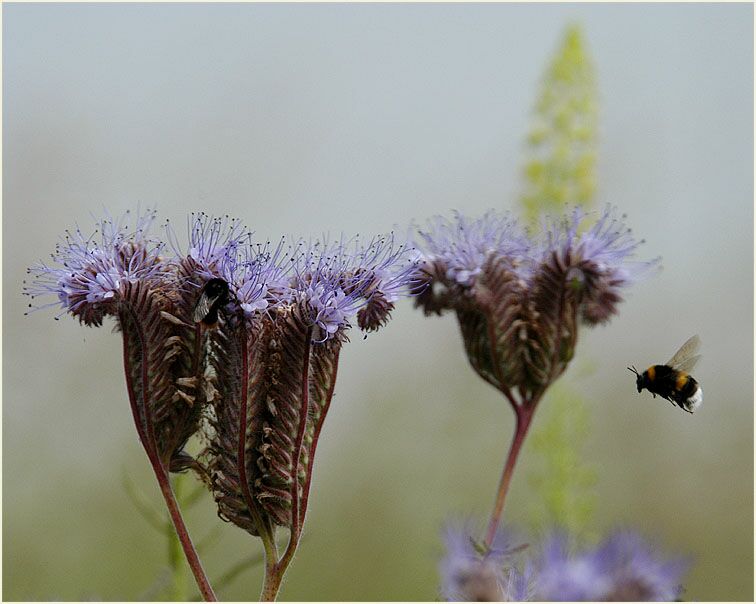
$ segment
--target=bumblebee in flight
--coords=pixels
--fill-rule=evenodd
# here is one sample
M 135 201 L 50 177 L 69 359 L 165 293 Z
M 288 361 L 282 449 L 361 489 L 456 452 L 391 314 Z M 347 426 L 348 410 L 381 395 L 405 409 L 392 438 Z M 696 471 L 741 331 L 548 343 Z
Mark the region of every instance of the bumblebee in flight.
M 225 280 L 218 278 L 213 278 L 206 282 L 202 289 L 199 297 L 193 309 L 193 319 L 195 323 L 201 323 L 208 327 L 212 327 L 216 325 L 218 321 L 218 310 L 229 301 L 229 284 Z
M 641 374 L 633 367 L 627 368 L 637 376 L 636 383 L 639 394 L 645 388 L 656 397 L 657 394 L 663 398 L 678 406 L 685 411 L 692 413 L 701 406 L 703 399 L 703 392 L 697 381 L 689 374 L 701 356 L 696 353 L 700 345 L 700 340 L 698 336 L 694 335 L 686 341 L 666 364 L 651 366 Z

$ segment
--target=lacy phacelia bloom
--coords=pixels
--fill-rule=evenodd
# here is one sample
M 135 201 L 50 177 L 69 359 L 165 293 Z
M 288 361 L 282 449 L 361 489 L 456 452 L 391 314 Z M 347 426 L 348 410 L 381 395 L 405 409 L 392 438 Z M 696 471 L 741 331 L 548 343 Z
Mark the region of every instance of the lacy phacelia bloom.
M 257 321 L 244 323 L 228 312 L 228 326 L 215 335 L 214 362 L 220 394 L 214 406 L 217 420 L 211 467 L 216 498 L 223 516 L 256 535 L 260 529 L 256 514 L 298 532 L 304 519 L 316 443 L 334 390 L 339 353 L 354 318 L 363 330 L 375 330 L 386 322 L 397 297 L 408 294 L 417 268 L 404 246 L 395 246 L 391 237 L 376 239 L 363 247 L 358 242 L 327 244 L 301 242 L 285 253 L 272 254 L 289 263 L 290 275 L 279 270 L 276 285 L 270 289 L 276 302 L 257 315 Z M 243 464 L 235 451 L 247 452 Z
M 547 224 L 539 237 L 528 237 L 511 217 L 490 212 L 474 222 L 456 214 L 454 222 L 438 219 L 431 223 L 431 229 L 420 233 L 425 249 L 420 276 L 428 286 L 415 300 L 427 314 L 454 311 L 459 321 L 468 358 L 481 377 L 502 391 L 517 392 L 526 400 L 536 397 L 563 372 L 573 355 L 580 321 L 590 325 L 607 321 L 617 310 L 621 291 L 657 262 L 631 262 L 630 258 L 639 246 L 628 231 L 607 208 L 597 222 L 584 231 L 579 231 L 585 217 L 578 209 L 569 217 Z
M 528 576 L 513 566 L 513 554 L 521 549 L 523 544 L 517 542 L 513 535 L 501 529 L 497 533 L 491 549 L 485 553 L 473 540 L 470 522 L 447 526 L 444 532 L 446 554 L 441 562 L 440 567 L 442 597 L 448 601 L 521 601 L 529 599 L 530 586 Z
M 51 257 L 53 265 L 41 262 L 32 266 L 27 272 L 33 276 L 31 283 L 24 287 L 24 293 L 34 300 L 41 296 L 55 295 L 64 312 L 69 312 L 87 326 L 100 326 L 105 315 L 114 315 L 117 311 L 117 305 L 125 284 L 141 282 L 155 283 L 165 277 L 168 271 L 161 256 L 163 244 L 149 237 L 148 232 L 156 214 L 150 211 L 135 218 L 135 228 L 129 230 L 129 212 L 117 220 L 106 218 L 98 223 L 93 235 L 86 237 L 78 227 L 74 232 L 67 231 L 63 241 L 57 245 Z M 56 305 L 55 301 L 39 306 L 31 302 L 28 307 L 39 309 Z
M 404 244 L 396 245 L 392 235 L 376 238 L 363 245 L 357 237 L 351 241 L 331 244 L 311 243 L 304 246 L 295 263 L 295 275 L 290 286 L 290 301 L 304 305 L 305 321 L 314 328 L 314 340 L 323 341 L 347 330 L 356 317 L 359 328 L 367 332 L 376 330 L 387 322 L 397 300 L 403 295 L 407 295 L 416 289 L 417 261 Z
M 535 599 L 553 601 L 673 601 L 680 597 L 682 589 L 680 584 L 689 564 L 681 558 L 665 560 L 653 548 L 637 535 L 628 531 L 621 531 L 607 538 L 597 548 L 570 555 L 564 537 L 555 536 L 546 541 L 540 559 L 535 562 L 536 584 Z
M 202 405 L 195 405 L 196 378 L 190 370 L 192 354 L 183 341 L 184 324 L 176 317 L 180 314 L 174 265 L 162 255 L 164 244 L 151 238 L 147 232 L 155 217 L 154 211 L 136 217 L 136 229 L 129 230 L 128 213 L 116 222 L 108 218 L 98 223 L 99 238 L 85 237 L 79 229 L 68 234 L 52 256 L 58 267 L 40 263 L 29 269 L 36 277 L 26 291 L 27 295 L 55 294 L 63 308 L 86 325 L 100 326 L 105 316 L 113 316 L 124 340 L 124 363 L 130 402 L 141 441 L 168 469 L 185 468 L 192 463 L 183 451 L 184 444 L 197 429 Z

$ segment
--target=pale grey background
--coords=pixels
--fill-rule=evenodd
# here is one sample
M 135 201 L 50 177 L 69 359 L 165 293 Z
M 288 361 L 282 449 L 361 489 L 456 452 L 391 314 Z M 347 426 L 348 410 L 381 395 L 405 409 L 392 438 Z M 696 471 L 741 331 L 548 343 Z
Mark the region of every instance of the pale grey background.
M 4 5 L 3 436 L 4 597 L 8 599 L 135 598 L 149 587 L 165 560 L 163 540 L 136 515 L 122 492 L 122 472 L 143 480 L 148 497 L 160 501 L 134 433 L 123 386 L 118 335 L 80 327 L 68 318 L 54 323 L 51 311 L 22 316 L 27 301 L 19 294 L 26 267 L 49 253 L 64 227 L 92 225 L 91 214 L 157 204 L 161 215 L 181 224 L 188 210 L 240 216 L 263 237 L 292 233 L 378 232 L 454 208 L 475 215 L 490 207 L 515 209 L 523 142 L 541 74 L 569 22 L 581 23 L 597 68 L 601 105 L 599 199 L 625 211 L 648 256 L 663 255 L 665 271 L 631 291 L 619 317 L 606 327 L 583 332 L 576 362 L 563 381 L 584 395 L 593 423 L 587 454 L 599 470 L 597 530 L 625 523 L 656 537 L 668 551 L 690 552 L 696 559 L 685 600 L 753 599 L 753 8 L 749 5 L 222 5 Z M 439 528 L 449 511 L 488 514 L 512 427 L 511 411 L 467 366 L 453 319 L 426 320 L 404 302 L 385 331 L 363 342 L 358 336 L 345 350 L 335 401 L 321 441 L 307 534 L 282 595 L 286 599 L 434 599 Z M 625 366 L 662 362 L 694 331 L 702 335 L 704 358 L 696 374 L 707 395 L 701 412 L 689 417 L 665 402 L 638 395 Z M 219 541 L 204 557 L 212 576 L 259 546 L 244 534 L 225 524 Z M 528 518 L 527 456 L 516 474 L 507 513 L 516 522 Z M 256 598 L 260 571 L 255 568 L 221 593 L 225 598 Z M 189 523 L 200 536 L 216 523 L 211 504 L 189 513 Z

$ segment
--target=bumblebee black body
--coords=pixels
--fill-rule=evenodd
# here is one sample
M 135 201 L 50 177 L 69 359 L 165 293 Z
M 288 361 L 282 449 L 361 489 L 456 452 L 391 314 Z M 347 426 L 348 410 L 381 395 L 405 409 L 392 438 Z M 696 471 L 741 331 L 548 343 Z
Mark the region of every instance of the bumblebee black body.
M 229 301 L 229 285 L 225 280 L 218 278 L 213 278 L 206 282 L 194 307 L 193 314 L 193 319 L 195 323 L 201 323 L 207 327 L 214 327 L 218 322 L 218 311 Z
M 677 405 L 684 410 L 692 413 L 695 399 L 695 395 L 700 388 L 697 381 L 685 372 L 680 372 L 666 365 L 653 365 L 637 377 L 636 383 L 639 393 L 645 388 L 655 396 L 657 395 Z
M 701 355 L 694 355 L 700 344 L 698 337 L 693 335 L 666 364 L 653 365 L 640 374 L 635 368 L 627 368 L 637 375 L 636 384 L 639 393 L 644 389 L 669 401 L 691 414 L 703 403 L 703 392 L 697 381 L 688 373 L 699 359 Z

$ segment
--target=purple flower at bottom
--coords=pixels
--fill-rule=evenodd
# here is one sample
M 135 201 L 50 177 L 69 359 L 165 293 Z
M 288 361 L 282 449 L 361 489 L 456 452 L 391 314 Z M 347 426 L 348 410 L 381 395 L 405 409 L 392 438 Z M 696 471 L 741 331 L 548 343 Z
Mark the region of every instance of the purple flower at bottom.
M 442 598 L 448 601 L 520 601 L 528 599 L 529 589 L 529 577 L 511 565 L 512 556 L 518 545 L 513 534 L 509 530 L 498 529 L 491 551 L 485 552 L 473 542 L 474 526 L 469 522 L 448 525 L 443 534 L 447 552 L 440 564 Z
M 540 559 L 535 563 L 537 576 L 535 594 L 536 599 L 551 601 L 673 601 L 679 597 L 681 591 L 680 582 L 689 565 L 686 560 L 679 558 L 665 559 L 637 534 L 629 531 L 620 531 L 608 537 L 594 549 L 572 555 L 567 551 L 566 540 L 563 536 L 554 536 L 546 541 Z
M 689 566 L 689 561 L 679 557 L 667 558 L 637 534 L 628 530 L 615 532 L 597 546 L 579 551 L 570 551 L 567 536 L 555 534 L 547 538 L 534 558 L 523 561 L 516 556 L 523 548 L 511 530 L 499 530 L 490 551 L 478 546 L 471 536 L 478 533 L 469 521 L 448 526 L 443 534 L 447 552 L 440 565 L 442 598 L 450 601 L 674 601 L 682 594 L 681 581 Z

